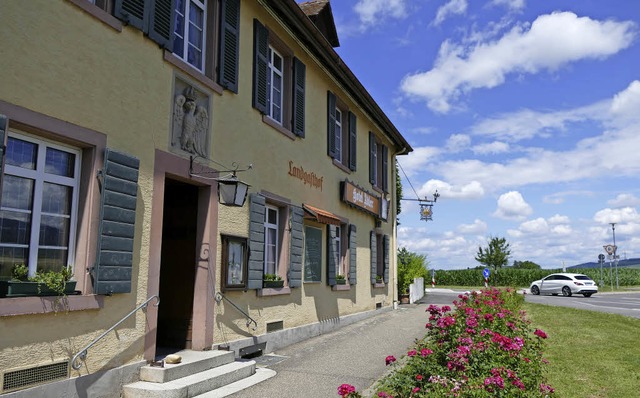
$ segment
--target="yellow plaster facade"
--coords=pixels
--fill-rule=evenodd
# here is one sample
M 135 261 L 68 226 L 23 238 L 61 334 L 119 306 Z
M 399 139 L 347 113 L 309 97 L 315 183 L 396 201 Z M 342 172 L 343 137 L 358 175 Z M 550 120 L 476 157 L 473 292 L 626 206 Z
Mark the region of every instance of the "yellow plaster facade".
M 160 289 L 163 200 L 167 178 L 199 188 L 199 219 L 196 253 L 201 254 L 205 245 L 211 253 L 196 264 L 207 274 L 194 288 L 193 336 L 204 330 L 208 336 L 194 337 L 194 345 L 206 350 L 256 336 L 268 337 L 267 324 L 282 321 L 284 329 L 303 327 L 392 306 L 396 299 L 395 212 L 395 154 L 411 149 L 398 132 L 389 132 L 379 116 L 371 113 L 371 99 L 357 97 L 343 77 L 333 75 L 316 49 L 304 47 L 288 22 L 266 1 L 241 1 L 237 93 L 206 83 L 200 73 L 186 70 L 167 60 L 167 53 L 142 33 L 82 0 L 3 0 L 0 24 L 4 55 L 0 59 L 0 113 L 9 116 L 8 132 L 70 145 L 82 151 L 82 181 L 74 272 L 81 294 L 58 299 L 34 297 L 0 298 L 0 372 L 69 359 L 83 347 Z M 216 162 L 204 164 L 215 171 L 235 163 L 253 168 L 237 175 L 251 186 L 250 193 L 264 193 L 268 200 L 284 199 L 289 209 L 307 204 L 334 214 L 346 224 L 357 225 L 357 283 L 342 291 L 327 284 L 325 251 L 322 280 L 270 293 L 259 289 L 224 290 L 222 278 L 222 234 L 250 238 L 250 200 L 242 207 L 216 206 L 217 190 L 215 184 L 188 175 L 189 153 L 170 148 L 172 116 L 178 81 L 192 86 L 209 99 L 209 158 Z M 103 165 L 105 148 L 114 149 L 140 159 L 130 293 L 95 295 L 89 271 L 95 264 L 101 190 L 96 175 Z M 281 131 L 265 121 L 265 116 L 251 106 L 253 91 L 253 22 L 256 18 L 306 66 L 305 95 L 305 138 Z M 139 311 L 90 349 L 79 371 L 70 369 L 69 377 L 87 375 L 154 357 L 159 310 L 151 303 L 145 312 Z M 327 91 L 331 91 L 357 119 L 357 171 L 336 164 L 327 154 Z M 389 220 L 383 221 L 340 200 L 340 183 L 346 180 L 390 201 Z M 390 190 L 386 195 L 370 184 L 368 132 L 374 132 L 380 143 L 389 148 L 387 176 Z M 378 286 L 371 283 L 370 231 L 390 237 L 389 282 Z M 321 190 L 289 174 L 293 165 L 322 178 Z M 258 322 L 255 330 L 246 325 L 246 317 L 223 300 L 215 304 L 215 292 L 220 292 Z M 327 248 L 327 225 L 307 218 L 303 225 L 322 229 L 322 248 Z M 178 168 L 157 163 L 159 159 L 170 159 Z M 160 296 L 160 306 L 170 304 Z

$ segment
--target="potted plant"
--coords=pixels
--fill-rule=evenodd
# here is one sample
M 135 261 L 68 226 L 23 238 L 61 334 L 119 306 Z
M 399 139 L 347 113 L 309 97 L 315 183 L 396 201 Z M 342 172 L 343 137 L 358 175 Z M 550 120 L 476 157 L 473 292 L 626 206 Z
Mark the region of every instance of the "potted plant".
M 382 284 L 383 282 L 383 276 L 381 275 L 376 275 L 376 283 L 378 284 Z
M 266 273 L 265 275 L 264 273 L 263 283 L 263 287 L 266 288 L 281 288 L 284 286 L 284 282 L 280 276 L 279 275 Z
M 341 285 L 342 285 L 346 284 L 346 280 L 345 275 L 339 274 L 337 274 L 335 280 L 336 278 L 336 284 Z
M 0 297 L 16 297 L 39 296 L 62 296 L 68 294 L 73 293 L 77 282 L 71 280 L 73 274 L 70 266 L 63 268 L 59 271 L 50 270 L 45 272 L 38 272 L 34 277 L 28 277 L 28 267 L 23 264 L 16 264 L 12 269 L 12 279 L 3 281 L 0 281 Z

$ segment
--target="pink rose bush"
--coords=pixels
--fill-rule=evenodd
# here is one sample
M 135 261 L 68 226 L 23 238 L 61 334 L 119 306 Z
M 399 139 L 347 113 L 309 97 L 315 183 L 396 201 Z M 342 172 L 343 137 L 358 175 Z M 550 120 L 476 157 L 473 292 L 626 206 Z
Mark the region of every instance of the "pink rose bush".
M 427 309 L 429 315 L 425 336 L 398 361 L 392 355 L 386 358 L 384 363 L 396 369 L 379 381 L 376 386 L 377 396 L 389 398 L 416 397 L 546 397 L 554 393 L 554 389 L 545 382 L 544 367 L 547 362 L 543 357 L 544 340 L 548 337 L 544 331 L 532 328 L 524 312 L 519 309 L 525 298 L 511 289 L 501 290 L 493 288 L 460 296 L 454 303 L 454 307 L 430 305 Z

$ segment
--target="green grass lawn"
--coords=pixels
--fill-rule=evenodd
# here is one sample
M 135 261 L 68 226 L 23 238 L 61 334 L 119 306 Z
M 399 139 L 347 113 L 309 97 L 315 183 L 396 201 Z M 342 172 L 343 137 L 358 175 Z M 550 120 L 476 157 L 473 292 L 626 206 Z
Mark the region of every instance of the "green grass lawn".
M 576 398 L 617 397 L 623 398 L 640 396 L 640 319 L 598 312 L 526 303 L 524 307 L 533 326 L 544 330 L 548 335 L 545 357 L 550 361 L 548 368 L 548 381 L 556 390 L 556 397 Z

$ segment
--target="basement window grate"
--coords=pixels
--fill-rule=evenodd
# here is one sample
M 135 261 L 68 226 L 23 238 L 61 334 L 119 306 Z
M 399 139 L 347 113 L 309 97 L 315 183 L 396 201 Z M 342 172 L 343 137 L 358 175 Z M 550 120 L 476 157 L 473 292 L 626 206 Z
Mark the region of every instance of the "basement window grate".
M 17 370 L 5 372 L 2 379 L 2 393 L 6 392 L 30 387 L 52 381 L 67 378 L 68 374 L 69 362 L 65 361 L 63 362 L 55 363 L 43 365 Z
M 283 321 L 277 321 L 275 322 L 271 322 L 266 324 L 266 329 L 267 333 L 273 332 L 276 331 L 283 330 L 284 326 L 283 325 Z

